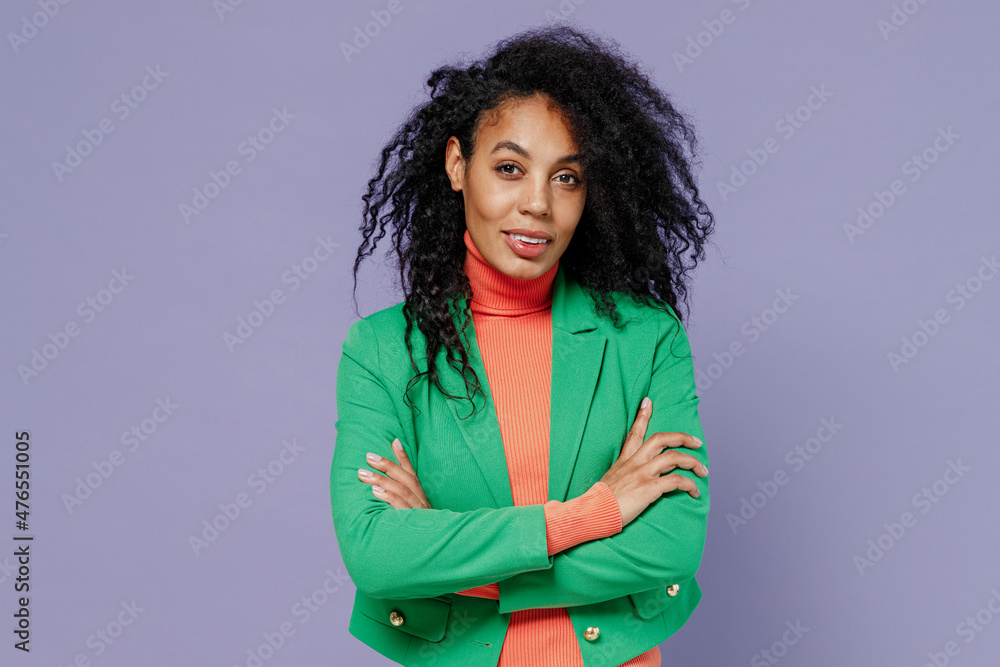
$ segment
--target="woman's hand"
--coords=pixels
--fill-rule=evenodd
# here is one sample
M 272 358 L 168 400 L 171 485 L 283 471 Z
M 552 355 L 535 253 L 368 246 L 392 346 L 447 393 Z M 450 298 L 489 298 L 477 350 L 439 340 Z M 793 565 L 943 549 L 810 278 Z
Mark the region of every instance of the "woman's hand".
M 693 479 L 677 474 L 664 474 L 675 468 L 688 469 L 703 477 L 708 475 L 708 469 L 695 457 L 676 450 L 662 451 L 666 448 L 682 446 L 692 448 L 701 447 L 701 441 L 688 434 L 676 432 L 654 433 L 647 440 L 645 433 L 652 410 L 651 400 L 646 399 L 628 433 L 619 457 L 601 480 L 607 484 L 619 502 L 623 527 L 637 517 L 646 507 L 665 493 L 672 490 L 683 489 L 693 497 L 700 495 Z
M 375 496 L 388 502 L 395 509 L 421 508 L 432 509 L 398 438 L 392 442 L 393 450 L 399 460 L 398 464 L 388 459 L 369 453 L 366 463 L 389 477 L 374 474 L 365 469 L 359 469 L 359 480 L 372 485 Z

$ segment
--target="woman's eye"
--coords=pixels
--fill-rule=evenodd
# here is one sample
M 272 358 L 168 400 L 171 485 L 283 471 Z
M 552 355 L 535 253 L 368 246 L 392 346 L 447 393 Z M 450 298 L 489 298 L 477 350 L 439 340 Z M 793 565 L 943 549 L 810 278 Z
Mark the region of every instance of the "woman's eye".
M 495 171 L 507 175 L 512 175 L 521 170 L 518 166 L 512 163 L 503 163 L 495 167 Z M 582 182 L 581 179 L 573 174 L 566 173 L 556 176 L 556 179 L 563 179 L 567 177 L 571 180 L 560 180 L 560 182 L 566 185 L 578 185 Z

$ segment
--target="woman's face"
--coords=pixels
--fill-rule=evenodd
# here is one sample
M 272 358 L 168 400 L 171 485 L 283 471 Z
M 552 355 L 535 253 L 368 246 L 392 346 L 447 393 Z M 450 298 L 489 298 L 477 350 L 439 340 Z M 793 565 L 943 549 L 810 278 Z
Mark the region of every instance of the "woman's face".
M 458 139 L 452 135 L 446 146 L 446 168 L 453 190 L 463 192 L 467 228 L 477 249 L 492 266 L 509 276 L 522 279 L 538 278 L 554 266 L 569 244 L 584 209 L 586 190 L 576 145 L 571 138 L 567 119 L 556 109 L 548 107 L 549 98 L 537 97 L 507 102 L 500 107 L 498 123 L 482 122 L 476 138 L 476 151 L 469 166 L 462 157 Z M 515 239 L 511 232 L 547 240 L 535 245 Z

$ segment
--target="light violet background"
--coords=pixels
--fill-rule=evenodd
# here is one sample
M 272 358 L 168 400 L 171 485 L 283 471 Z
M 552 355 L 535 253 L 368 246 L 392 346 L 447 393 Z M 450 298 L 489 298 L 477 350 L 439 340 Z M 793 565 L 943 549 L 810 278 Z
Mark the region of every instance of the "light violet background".
M 699 186 L 717 218 L 716 244 L 697 273 L 689 329 L 711 462 L 713 504 L 700 581 L 705 597 L 686 626 L 662 645 L 665 666 L 765 665 L 764 649 L 783 665 L 989 665 L 1000 655 L 1000 535 L 998 478 L 1000 280 L 989 263 L 1000 251 L 997 196 L 998 6 L 990 2 L 600 2 L 399 2 L 309 3 L 220 0 L 150 3 L 12 0 L 0 8 L 2 117 L 0 420 L 0 664 L 66 666 L 82 655 L 94 665 L 241 665 L 284 623 L 295 629 L 264 665 L 390 665 L 346 631 L 355 589 L 343 569 L 331 521 L 328 478 L 334 442 L 336 368 L 345 331 L 356 318 L 350 298 L 363 190 L 379 150 L 410 108 L 426 98 L 424 81 L 434 67 L 477 54 L 497 39 L 552 20 L 568 20 L 616 39 L 693 118 L 704 144 Z M 31 433 L 31 653 L 13 650 L 14 432 Z M 390 264 L 367 261 L 357 290 L 362 317 L 401 300 Z M 196 555 L 189 541 L 242 492 L 252 502 Z M 224 337 L 278 288 L 284 301 L 232 350 Z M 232 159 L 240 171 L 189 221 L 179 211 Z M 107 117 L 114 128 L 68 173 L 53 168 Z M 80 504 L 65 500 L 117 450 L 121 464 Z M 276 109 L 292 115 L 270 141 L 252 160 L 240 144 L 269 126 Z M 732 192 L 718 186 L 762 150 L 768 158 Z M 111 645 L 97 639 L 132 603 L 142 609 Z M 852 235 L 860 207 L 877 209 L 899 179 L 892 204 Z M 341 48 L 368 29 L 368 44 L 347 58 Z M 147 438 L 132 450 L 120 438 L 135 426 Z M 778 120 L 797 112 L 801 121 L 790 137 Z M 293 289 L 295 264 L 315 271 Z M 158 424 L 157 400 L 178 406 Z M 141 100 L 124 119 L 120 95 Z M 787 623 L 809 629 L 792 645 Z M 906 162 L 927 152 L 926 171 Z M 101 312 L 87 310 L 86 299 L 104 299 Z M 131 279 L 123 289 L 112 275 L 123 270 Z M 302 598 L 319 601 L 306 618 Z M 257 469 L 281 472 L 262 483 Z M 78 335 L 59 338 L 70 322 Z M 808 462 L 794 451 L 811 445 Z

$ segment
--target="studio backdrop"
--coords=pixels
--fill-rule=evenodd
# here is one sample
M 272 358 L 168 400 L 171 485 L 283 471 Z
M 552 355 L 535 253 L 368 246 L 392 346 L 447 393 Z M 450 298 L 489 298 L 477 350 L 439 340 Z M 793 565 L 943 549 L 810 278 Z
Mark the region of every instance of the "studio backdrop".
M 410 108 L 427 98 L 426 77 L 436 67 L 479 55 L 497 40 L 533 26 L 562 21 L 596 31 L 619 43 L 696 123 L 700 144 L 699 189 L 716 218 L 714 242 L 696 273 L 687 323 L 711 468 L 712 501 L 705 555 L 697 576 L 705 596 L 687 624 L 661 646 L 665 666 L 798 665 L 993 665 L 1000 654 L 1000 440 L 1000 257 L 997 3 L 912 0 L 823 3 L 747 0 L 676 2 L 380 0 L 332 3 L 217 0 L 148 3 L 9 0 L 0 10 L 0 132 L 0 392 L 0 664 L 14 666 L 389 665 L 347 631 L 355 589 L 340 557 L 331 519 L 329 476 L 335 438 L 337 361 L 350 323 L 402 300 L 394 268 L 380 253 L 363 265 L 352 302 L 363 190 L 381 149 Z

